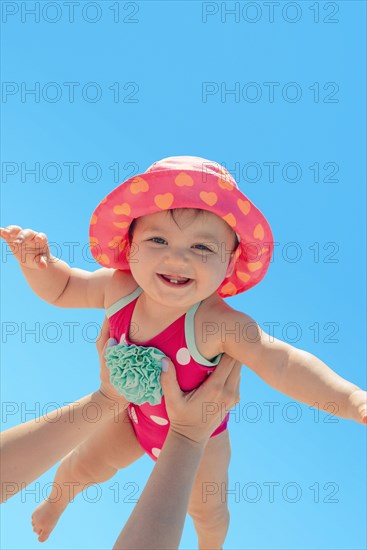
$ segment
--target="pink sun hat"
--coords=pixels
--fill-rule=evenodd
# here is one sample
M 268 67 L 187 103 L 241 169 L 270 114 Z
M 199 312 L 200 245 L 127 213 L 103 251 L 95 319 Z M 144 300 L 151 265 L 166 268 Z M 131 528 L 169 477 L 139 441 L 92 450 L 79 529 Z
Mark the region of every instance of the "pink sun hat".
M 240 191 L 236 182 L 229 172 L 219 164 L 199 157 L 189 156 L 176 156 L 166 158 L 154 163 L 143 173 L 132 177 L 121 184 L 106 196 L 95 209 L 91 218 L 89 231 L 91 252 L 96 261 L 102 266 L 126 271 L 130 271 L 127 255 L 129 247 L 128 231 L 132 220 L 142 216 L 177 208 L 193 208 L 210 211 L 224 220 L 237 235 L 239 242 L 234 255 L 234 268 L 232 274 L 224 279 L 217 291 L 221 297 L 233 296 L 249 289 L 261 281 L 268 269 L 274 246 L 272 231 L 265 217 L 255 205 Z

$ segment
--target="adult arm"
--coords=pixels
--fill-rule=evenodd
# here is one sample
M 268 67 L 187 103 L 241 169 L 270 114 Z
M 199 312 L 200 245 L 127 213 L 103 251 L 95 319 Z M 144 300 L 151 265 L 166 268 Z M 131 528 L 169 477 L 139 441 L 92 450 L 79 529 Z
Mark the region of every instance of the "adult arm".
M 171 550 L 178 547 L 182 534 L 190 496 L 198 468 L 205 448 L 205 444 L 195 445 L 189 440 L 173 432 L 169 431 L 157 462 L 139 500 L 114 545 L 113 550 L 129 549 L 134 550 L 138 548 L 142 550 L 149 549 L 167 549 Z
M 109 384 L 108 370 L 104 361 L 104 348 L 109 336 L 109 325 L 106 319 L 103 325 L 100 336 L 97 342 L 97 348 L 100 354 L 101 384 L 100 390 L 92 393 L 75 402 L 51 412 L 46 415 L 11 428 L 0 434 L 1 470 L 1 502 L 5 502 L 49 469 L 96 429 L 96 423 L 102 423 L 118 415 L 129 403 L 114 390 L 113 386 Z
M 96 409 L 99 417 L 97 422 L 102 423 L 116 414 L 116 408 L 111 405 L 111 400 L 99 391 L 86 396 L 75 402 L 53 411 L 44 416 L 21 424 L 0 433 L 1 471 L 1 502 L 5 502 L 40 476 L 50 468 L 96 429 Z
M 168 415 L 170 419 L 170 429 L 154 469 L 138 502 L 114 545 L 113 550 L 132 549 L 169 549 L 178 548 L 182 533 L 190 496 L 200 462 L 207 442 L 211 434 L 221 422 L 226 414 L 239 400 L 239 389 L 241 364 L 224 354 L 216 370 L 199 388 L 188 393 L 181 392 L 177 382 L 174 366 L 170 361 L 168 372 L 162 373 L 161 379 Z M 208 402 L 217 404 L 216 412 L 209 417 L 203 415 L 204 407 Z

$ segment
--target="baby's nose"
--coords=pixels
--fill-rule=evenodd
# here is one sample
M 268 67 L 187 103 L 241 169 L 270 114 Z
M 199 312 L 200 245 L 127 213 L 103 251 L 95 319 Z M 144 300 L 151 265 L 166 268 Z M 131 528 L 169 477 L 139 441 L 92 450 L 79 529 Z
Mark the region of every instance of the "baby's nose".
M 171 247 L 166 251 L 165 260 L 166 264 L 179 265 L 183 265 L 187 263 L 188 259 L 188 255 L 187 251 L 183 248 L 178 247 L 172 248 Z

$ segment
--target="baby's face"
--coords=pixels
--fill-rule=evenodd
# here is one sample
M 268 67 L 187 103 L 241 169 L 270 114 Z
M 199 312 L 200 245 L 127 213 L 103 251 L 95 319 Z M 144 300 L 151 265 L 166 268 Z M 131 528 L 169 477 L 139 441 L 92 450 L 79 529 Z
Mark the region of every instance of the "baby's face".
M 151 297 L 161 303 L 186 307 L 209 296 L 215 292 L 226 276 L 227 269 L 236 240 L 235 234 L 228 224 L 215 214 L 206 211 L 194 217 L 192 210 L 185 209 L 175 213 L 175 219 L 166 211 L 144 216 L 137 219 L 131 244 L 130 268 L 133 276 L 141 288 Z M 167 283 L 162 279 L 161 274 L 168 275 L 172 277 L 177 276 L 192 279 L 186 284 L 182 285 L 171 283 Z

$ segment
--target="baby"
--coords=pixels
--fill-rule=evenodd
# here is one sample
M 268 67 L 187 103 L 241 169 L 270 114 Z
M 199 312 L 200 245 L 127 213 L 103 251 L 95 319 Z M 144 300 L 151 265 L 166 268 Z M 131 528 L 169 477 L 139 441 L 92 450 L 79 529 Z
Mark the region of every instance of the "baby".
M 64 262 L 51 257 L 46 235 L 12 225 L 1 232 L 19 262 L 23 273 L 34 292 L 49 303 L 61 307 L 104 308 L 110 323 L 112 343 L 156 348 L 173 361 L 181 390 L 189 391 L 199 386 L 216 367 L 225 353 L 244 364 L 275 389 L 303 403 L 323 409 L 327 403 L 335 402 L 338 416 L 367 424 L 366 392 L 339 376 L 314 355 L 291 346 L 266 334 L 252 318 L 228 305 L 223 299 L 243 292 L 260 282 L 268 269 L 273 249 L 273 237 L 268 223 L 262 214 L 240 190 L 231 175 L 219 164 L 196 157 L 171 157 L 155 163 L 144 173 L 127 180 L 103 199 L 92 215 L 90 227 L 90 244 L 94 258 L 104 267 L 92 273 L 70 267 Z M 41 543 L 46 540 L 68 503 L 89 483 L 102 483 L 146 453 L 156 461 L 168 431 L 169 423 L 163 396 L 160 403 L 132 402 L 119 414 L 119 423 L 111 420 L 64 458 L 56 472 L 54 488 L 48 498 L 35 509 L 31 520 Z M 220 491 L 203 503 L 202 488 L 205 482 L 227 484 L 231 450 L 227 424 L 228 413 L 209 440 L 197 474 L 188 509 L 197 531 L 199 549 L 221 549 L 230 523 L 228 507 Z M 209 415 L 213 403 L 202 413 Z

